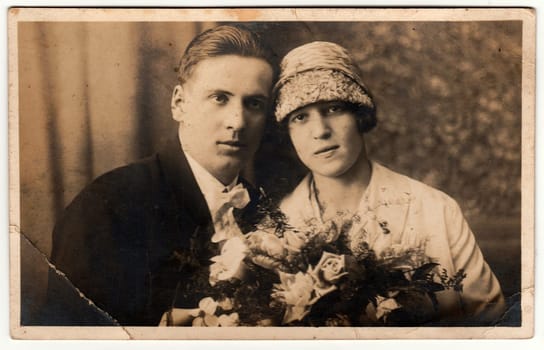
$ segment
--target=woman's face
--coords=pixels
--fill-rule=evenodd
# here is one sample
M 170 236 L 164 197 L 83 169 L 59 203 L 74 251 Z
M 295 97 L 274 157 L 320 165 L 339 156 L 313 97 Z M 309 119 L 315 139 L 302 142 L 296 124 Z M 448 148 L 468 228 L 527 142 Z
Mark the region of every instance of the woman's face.
M 297 110 L 288 116 L 288 128 L 290 137 L 297 153 L 302 162 L 314 173 L 328 177 L 340 177 L 352 168 L 359 158 L 364 146 L 363 136 L 358 130 L 356 118 L 353 112 L 343 102 L 319 102 Z

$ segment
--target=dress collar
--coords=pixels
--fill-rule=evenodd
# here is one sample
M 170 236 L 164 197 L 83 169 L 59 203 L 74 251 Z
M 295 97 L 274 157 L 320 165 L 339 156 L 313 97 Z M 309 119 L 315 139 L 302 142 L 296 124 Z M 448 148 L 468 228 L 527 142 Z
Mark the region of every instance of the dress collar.
M 381 167 L 376 163 L 370 160 L 370 168 L 371 174 L 369 182 L 362 196 L 357 208 L 357 213 L 367 210 L 368 206 L 367 204 L 369 199 L 376 191 L 375 187 L 378 187 L 377 182 L 380 177 Z M 316 194 L 315 182 L 311 172 L 310 172 L 303 181 L 307 181 L 307 186 L 303 186 L 307 189 L 307 197 L 311 207 L 312 211 L 311 215 L 315 218 L 321 223 L 323 223 L 320 207 Z

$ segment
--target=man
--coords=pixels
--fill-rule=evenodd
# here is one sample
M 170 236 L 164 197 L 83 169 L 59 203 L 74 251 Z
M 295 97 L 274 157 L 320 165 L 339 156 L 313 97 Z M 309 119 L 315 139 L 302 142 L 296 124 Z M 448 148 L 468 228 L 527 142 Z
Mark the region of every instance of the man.
M 199 291 L 211 257 L 216 253 L 224 232 L 229 229 L 239 229 L 232 216 L 229 224 L 229 208 L 235 208 L 234 215 L 240 224 L 252 215 L 245 215 L 255 209 L 256 191 L 243 189 L 249 185 L 238 176 L 242 168 L 248 164 L 259 145 L 265 122 L 275 71 L 271 53 L 260 41 L 256 34 L 242 27 L 220 26 L 196 36 L 186 49 L 179 67 L 179 84 L 174 88 L 171 105 L 173 118 L 179 123 L 178 137 L 155 155 L 111 172 L 98 178 L 80 193 L 69 206 L 55 228 L 51 261 L 75 287 L 116 322 L 123 325 L 157 325 L 165 312 L 174 307 L 194 307 L 199 298 Z M 78 324 L 84 324 L 86 320 L 73 320 Z

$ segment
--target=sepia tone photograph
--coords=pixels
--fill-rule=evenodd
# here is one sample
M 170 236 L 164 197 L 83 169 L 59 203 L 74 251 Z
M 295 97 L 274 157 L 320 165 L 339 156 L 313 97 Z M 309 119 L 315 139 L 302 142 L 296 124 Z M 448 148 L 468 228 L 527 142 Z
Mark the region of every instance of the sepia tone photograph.
M 190 10 L 48 9 L 12 8 L 9 15 L 10 103 L 10 180 L 11 328 L 15 338 L 150 339 L 522 338 L 532 336 L 534 261 L 534 105 L 535 19 L 531 9 L 226 9 Z

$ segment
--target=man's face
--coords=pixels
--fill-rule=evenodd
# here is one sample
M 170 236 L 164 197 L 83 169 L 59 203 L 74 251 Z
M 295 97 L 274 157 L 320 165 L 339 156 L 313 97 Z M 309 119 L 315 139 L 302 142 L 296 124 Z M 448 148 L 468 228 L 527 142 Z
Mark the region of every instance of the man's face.
M 173 118 L 180 123 L 180 134 L 184 150 L 220 181 L 226 184 L 232 181 L 241 169 L 254 154 L 259 145 L 265 123 L 273 76 L 272 67 L 263 59 L 233 55 L 225 55 L 206 59 L 198 63 L 185 83 L 174 90 L 172 105 Z

